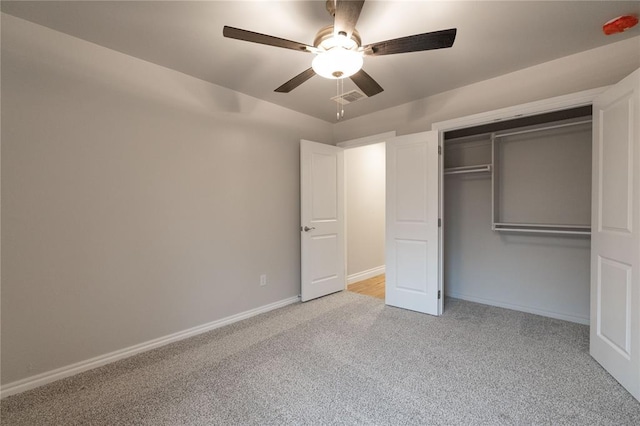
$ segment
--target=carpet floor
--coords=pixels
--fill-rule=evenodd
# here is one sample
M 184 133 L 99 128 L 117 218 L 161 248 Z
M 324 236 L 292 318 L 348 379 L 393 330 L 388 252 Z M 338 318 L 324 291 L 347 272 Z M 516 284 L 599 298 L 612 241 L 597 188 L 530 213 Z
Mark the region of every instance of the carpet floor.
M 588 355 L 589 328 L 583 325 L 447 298 L 445 314 L 438 318 L 386 306 L 380 299 L 343 292 L 305 303 L 299 303 L 151 351 L 2 400 L 0 410 L 2 425 L 236 425 L 464 425 L 534 424 L 557 425 L 640 425 L 640 405 Z

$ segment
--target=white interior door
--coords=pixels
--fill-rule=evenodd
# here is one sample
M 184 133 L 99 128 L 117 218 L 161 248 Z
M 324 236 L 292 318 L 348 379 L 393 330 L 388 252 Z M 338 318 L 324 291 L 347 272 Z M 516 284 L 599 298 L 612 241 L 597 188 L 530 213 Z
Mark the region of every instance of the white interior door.
M 640 69 L 601 95 L 593 103 L 593 187 L 591 277 L 591 313 L 590 354 L 636 398 L 640 400 Z
M 438 222 L 440 194 L 439 189 L 439 178 L 438 131 L 431 131 L 422 133 L 398 137 L 388 140 L 386 146 L 386 292 L 385 296 L 386 304 L 433 315 L 440 315 L 439 292 L 441 288 L 439 277 L 439 229 Z
M 343 148 L 302 140 L 301 145 L 301 301 L 306 301 L 345 289 L 345 232 L 344 215 Z

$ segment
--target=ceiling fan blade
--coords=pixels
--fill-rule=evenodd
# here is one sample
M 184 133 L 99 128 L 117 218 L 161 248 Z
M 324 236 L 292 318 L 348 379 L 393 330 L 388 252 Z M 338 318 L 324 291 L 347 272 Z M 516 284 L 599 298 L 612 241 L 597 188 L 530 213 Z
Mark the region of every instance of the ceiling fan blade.
M 224 37 L 257 43 L 267 45 L 284 48 L 305 52 L 310 52 L 314 50 L 314 48 L 305 44 L 280 38 L 263 34 L 237 28 L 226 26 L 224 25 L 223 32 Z
M 362 69 L 350 77 L 353 82 L 369 97 L 371 97 L 385 90 L 370 76 Z
M 457 30 L 456 28 L 444 30 L 414 35 L 385 41 L 371 44 L 363 47 L 365 55 L 376 56 L 403 53 L 430 50 L 444 48 L 448 48 L 452 46 L 455 40 Z
M 335 7 L 334 26 L 334 33 L 337 34 L 343 31 L 349 39 L 354 30 L 364 3 L 364 0 L 360 1 L 337 0 Z
M 291 79 L 273 91 L 281 93 L 288 93 L 292 90 L 299 86 L 315 75 L 316 75 L 315 71 L 311 68 L 309 68 Z

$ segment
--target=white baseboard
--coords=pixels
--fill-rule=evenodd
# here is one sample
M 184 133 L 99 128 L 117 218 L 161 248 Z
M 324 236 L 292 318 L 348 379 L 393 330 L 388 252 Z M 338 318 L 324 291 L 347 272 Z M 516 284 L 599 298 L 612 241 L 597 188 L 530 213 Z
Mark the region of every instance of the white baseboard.
M 156 348 L 219 328 L 266 312 L 298 302 L 300 296 L 296 296 L 266 305 L 205 324 L 145 342 L 63 367 L 23 379 L 4 385 L 0 388 L 0 398 L 2 398 L 29 390 L 95 368 Z
M 589 317 L 585 317 L 555 312 L 537 308 L 530 307 L 498 301 L 491 299 L 489 299 L 452 292 L 447 292 L 445 296 L 449 297 L 503 308 L 525 312 L 542 316 L 568 321 L 585 325 L 590 325 L 590 321 Z
M 360 281 L 380 275 L 385 273 L 385 264 L 371 269 L 352 274 L 347 276 L 347 284 L 351 284 Z

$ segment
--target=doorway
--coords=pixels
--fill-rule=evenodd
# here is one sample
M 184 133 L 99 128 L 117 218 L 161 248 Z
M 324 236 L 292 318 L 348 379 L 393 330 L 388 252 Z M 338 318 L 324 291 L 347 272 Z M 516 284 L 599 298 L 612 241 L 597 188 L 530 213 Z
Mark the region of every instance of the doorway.
M 347 290 L 381 299 L 385 298 L 385 171 L 386 164 L 385 155 L 385 142 L 378 141 L 370 144 L 345 149 L 345 166 L 346 252 Z

